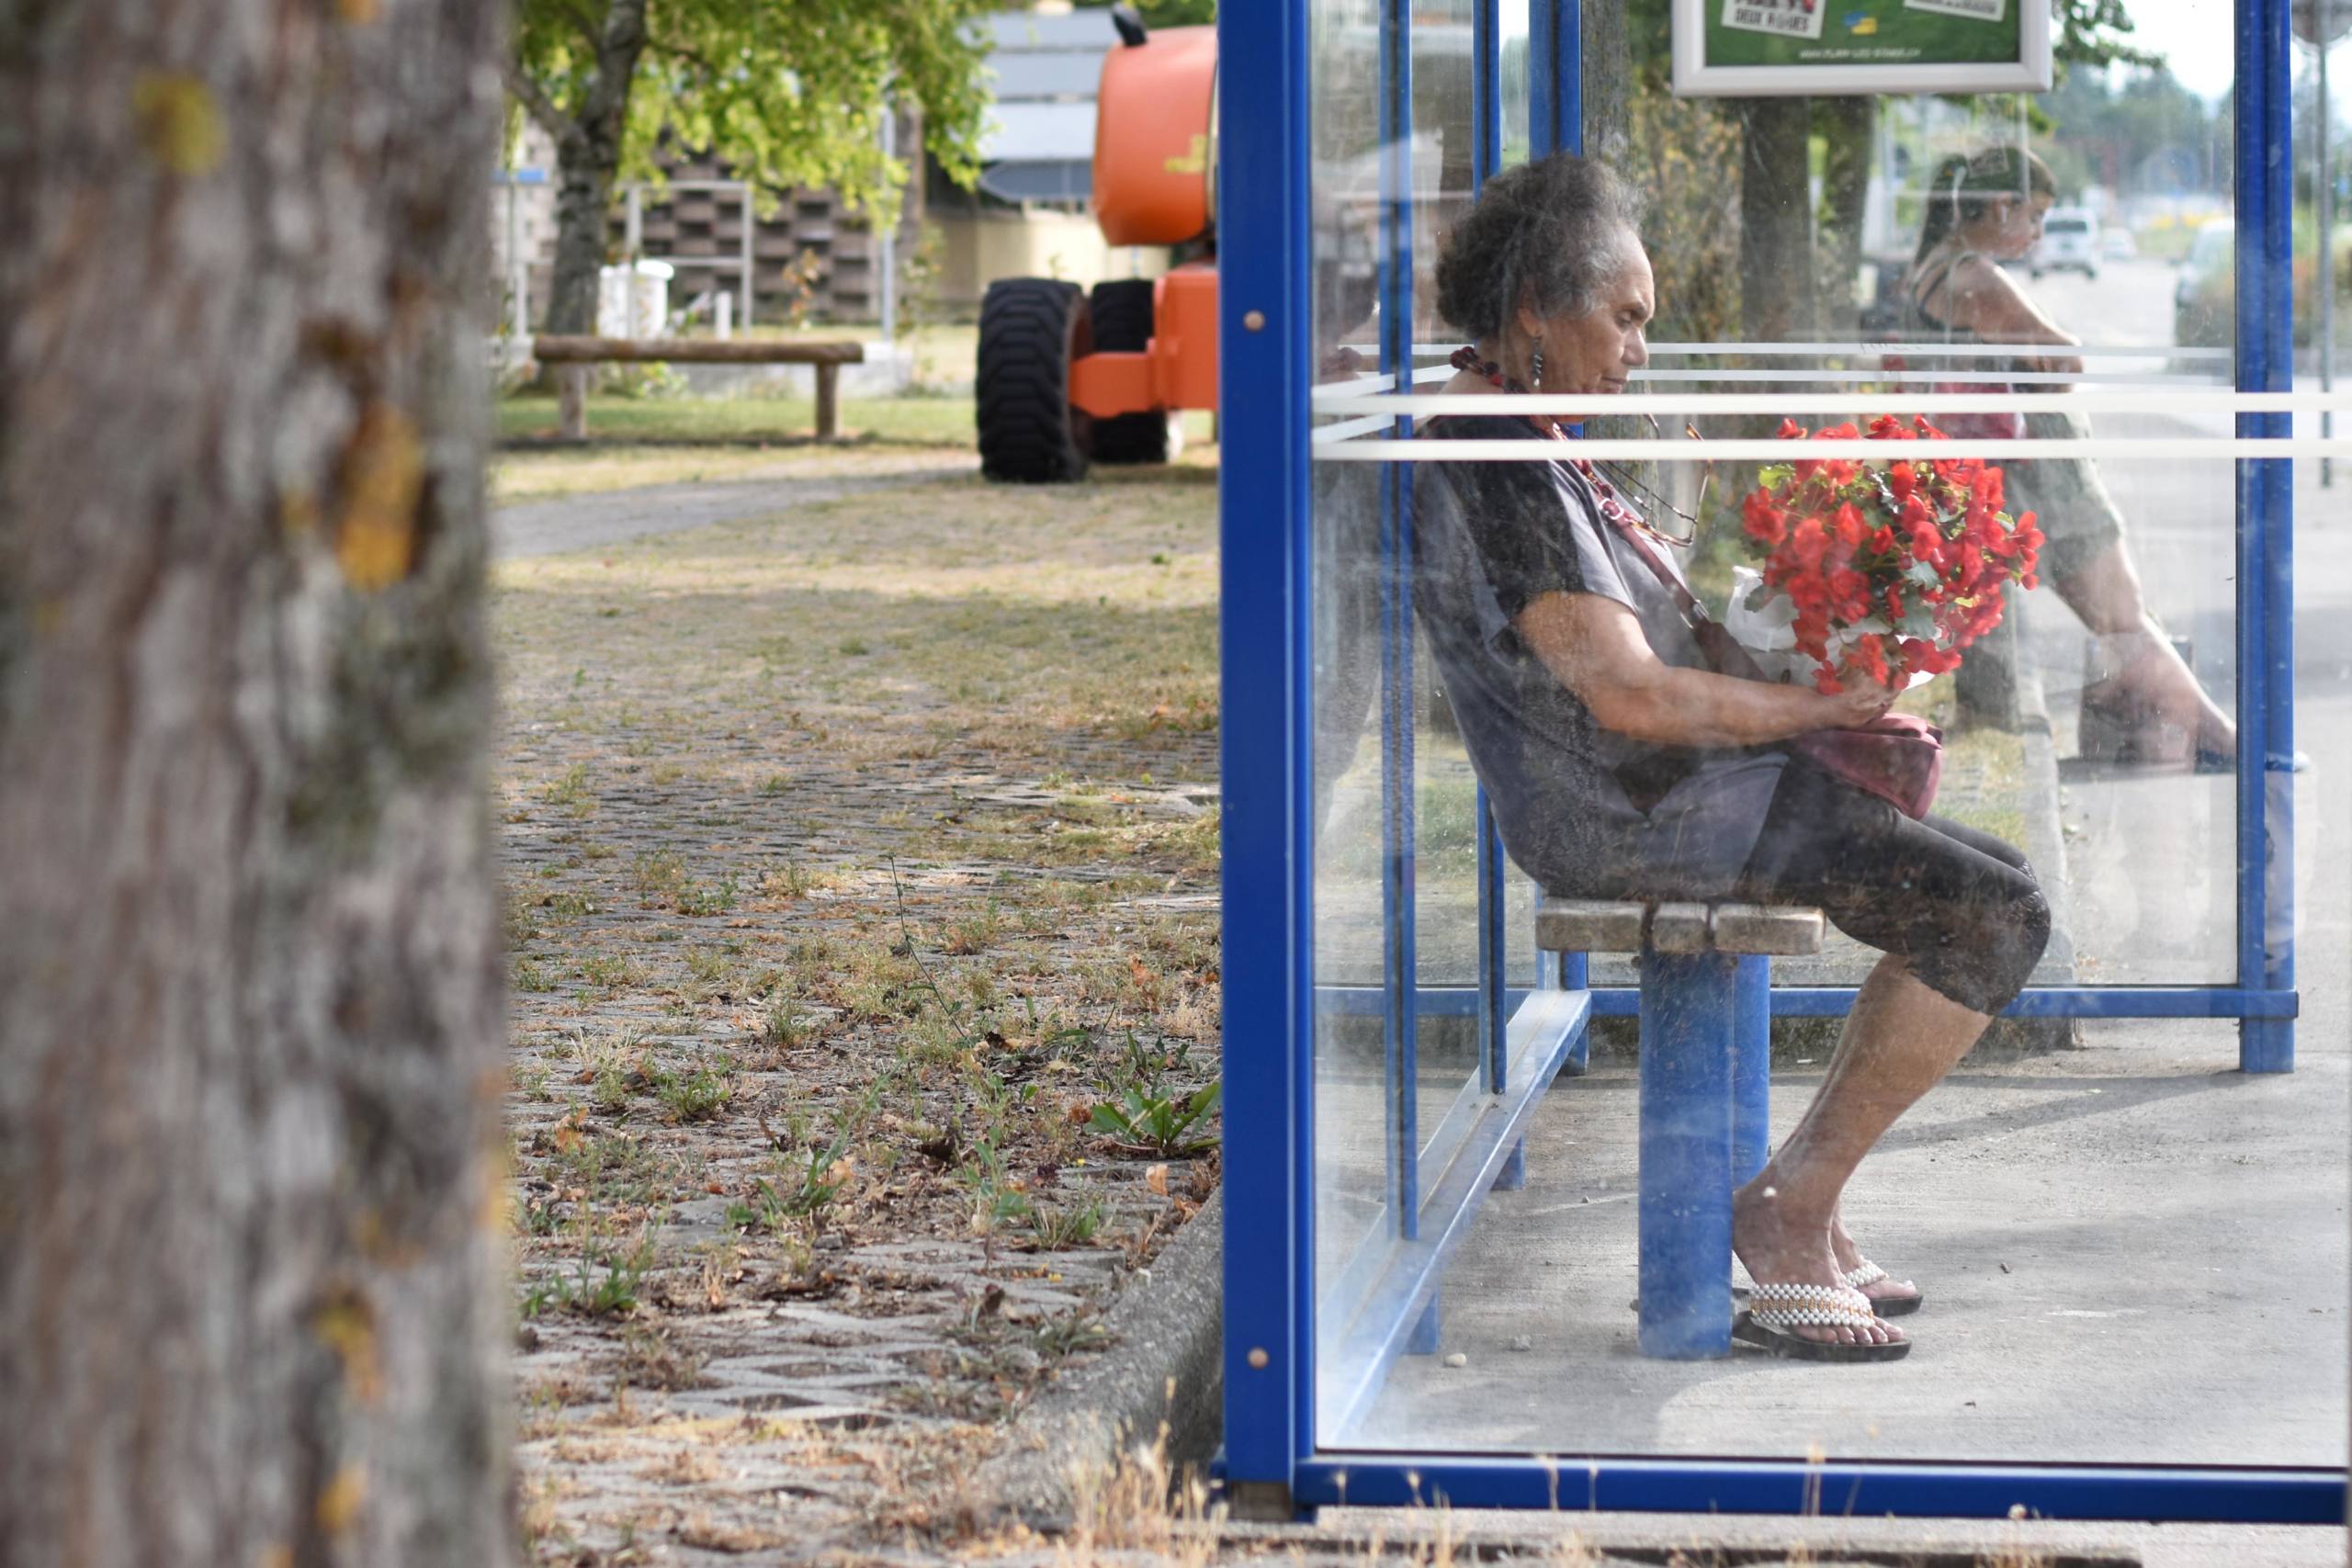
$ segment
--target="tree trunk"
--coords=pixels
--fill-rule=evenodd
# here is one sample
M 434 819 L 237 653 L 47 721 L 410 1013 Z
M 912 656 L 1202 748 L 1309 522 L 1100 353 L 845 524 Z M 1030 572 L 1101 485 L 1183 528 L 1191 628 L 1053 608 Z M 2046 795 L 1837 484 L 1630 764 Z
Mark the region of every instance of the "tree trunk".
M 1623 6 L 1617 5 L 1587 5 L 1580 9 L 1581 82 L 1585 152 L 1631 179 L 1634 175 L 1631 143 L 1631 99 L 1636 87 Z
M 554 130 L 558 146 L 557 242 L 544 331 L 550 335 L 588 334 L 596 332 L 599 272 L 605 260 L 606 232 L 615 181 L 622 156 L 629 91 L 646 39 L 646 0 L 608 0 L 598 34 L 595 67 L 581 95 Z
M 1792 97 L 1740 100 L 1738 111 L 1743 128 L 1740 262 L 1743 333 L 1748 342 L 1812 341 L 1815 332 L 1813 235 L 1808 172 L 1809 99 Z
M 1826 148 L 1821 221 L 1822 254 L 1822 328 L 1838 341 L 1855 342 L 1860 329 L 1856 290 L 1860 273 L 1869 186 L 1875 152 L 1877 100 L 1868 96 L 1843 96 L 1819 100 L 1818 110 Z
M 510 1557 L 498 1133 L 502 1018 L 484 758 L 492 694 L 483 619 L 481 350 L 490 265 L 485 179 L 498 151 L 501 8 L 469 0 L 82 0 L 9 11 L 0 42 L 0 1408 L 10 1419 L 0 1474 L 0 1560 L 24 1564 L 498 1564 Z

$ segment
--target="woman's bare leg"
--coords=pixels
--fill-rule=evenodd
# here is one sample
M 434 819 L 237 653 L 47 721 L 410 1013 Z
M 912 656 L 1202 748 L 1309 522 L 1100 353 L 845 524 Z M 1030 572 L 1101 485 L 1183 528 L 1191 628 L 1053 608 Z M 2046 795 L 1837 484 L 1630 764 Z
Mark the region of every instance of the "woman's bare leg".
M 2053 583 L 2060 596 L 2100 641 L 2100 659 L 2124 704 L 2144 714 L 2143 725 L 2171 727 L 2203 750 L 2232 757 L 2235 751 L 2235 725 L 2205 692 L 2170 641 L 2152 626 L 2136 568 L 2122 540 L 2118 539 L 2091 559 L 2080 573 Z
M 1900 958 L 1883 957 L 1860 989 L 1822 1087 L 1796 1127 L 1758 1176 L 1734 1195 L 1734 1246 L 1749 1276 L 1759 1282 L 1843 1283 L 1830 1233 L 1840 1194 L 1858 1164 L 1900 1114 L 1939 1082 L 1977 1040 L 1989 1020 L 1919 983 Z M 1809 1328 L 1795 1330 L 1810 1338 L 1849 1342 L 1900 1340 L 1902 1334 L 1882 1324 L 1870 1330 Z

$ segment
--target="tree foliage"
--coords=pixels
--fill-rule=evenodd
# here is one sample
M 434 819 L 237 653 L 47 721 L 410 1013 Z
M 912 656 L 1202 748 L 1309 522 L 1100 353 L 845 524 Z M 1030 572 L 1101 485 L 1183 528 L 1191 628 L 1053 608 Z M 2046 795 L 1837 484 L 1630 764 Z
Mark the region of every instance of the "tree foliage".
M 1216 20 L 1216 0 L 1127 0 L 1138 13 L 1148 28 L 1156 28 L 1211 24 Z M 1080 8 L 1106 8 L 1114 0 L 1076 0 Z
M 893 195 L 906 175 L 903 163 L 883 156 L 877 132 L 886 104 L 894 97 L 921 107 L 927 146 L 953 176 L 971 177 L 988 97 L 979 73 L 985 37 L 973 24 L 993 7 L 989 0 L 520 0 L 515 8 L 514 91 L 559 141 L 591 102 L 614 22 L 641 15 L 642 43 L 628 88 L 618 172 L 625 176 L 658 177 L 652 154 L 665 134 L 678 146 L 716 152 L 745 178 L 773 192 L 797 186 L 828 186 L 859 207 Z

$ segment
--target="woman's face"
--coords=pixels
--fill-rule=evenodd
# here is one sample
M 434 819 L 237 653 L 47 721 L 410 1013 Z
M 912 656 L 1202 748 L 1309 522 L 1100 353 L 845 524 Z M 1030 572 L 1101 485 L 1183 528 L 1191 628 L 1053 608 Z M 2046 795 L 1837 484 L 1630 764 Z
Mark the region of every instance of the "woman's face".
M 2010 196 L 1996 198 L 1972 228 L 1973 248 L 2001 259 L 2019 259 L 2030 252 L 2041 236 L 2043 221 L 2053 202 L 2050 194 L 2035 193 L 2028 200 Z
M 1616 275 L 1600 291 L 1598 306 L 1588 313 L 1544 317 L 1522 308 L 1520 325 L 1532 340 L 1539 336 L 1544 362 L 1542 384 L 1533 389 L 1545 392 L 1616 394 L 1623 391 L 1632 372 L 1648 361 L 1645 330 L 1655 310 L 1653 270 L 1634 234 L 1622 231 Z

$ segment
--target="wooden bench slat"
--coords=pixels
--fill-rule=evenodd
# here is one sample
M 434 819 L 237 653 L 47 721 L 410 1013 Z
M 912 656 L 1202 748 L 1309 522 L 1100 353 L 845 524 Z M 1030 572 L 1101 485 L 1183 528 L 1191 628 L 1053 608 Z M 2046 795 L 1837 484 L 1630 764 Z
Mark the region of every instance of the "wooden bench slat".
M 1804 956 L 1819 953 L 1825 942 L 1826 924 L 1823 912 L 1816 908 L 1725 903 L 1715 905 L 1713 913 L 1713 945 L 1720 951 L 1763 956 Z
M 1644 908 L 1641 904 L 1600 900 L 1546 899 L 1539 901 L 1536 919 L 1536 945 L 1540 950 L 1565 952 L 1636 952 L 1641 946 Z
M 763 339 L 628 339 L 574 335 L 542 335 L 534 339 L 533 355 L 542 363 L 644 362 L 653 361 L 746 364 L 765 363 L 833 365 L 865 362 L 863 343 L 843 341 L 801 342 Z
M 1827 926 L 1822 911 L 1815 908 L 1740 903 L 1659 902 L 1654 908 L 1634 901 L 1552 898 L 1540 898 L 1536 917 L 1536 947 L 1544 952 L 1633 953 L 1642 951 L 1645 934 L 1651 946 L 1659 953 L 1718 952 L 1751 956 L 1806 956 L 1822 951 Z
M 1650 945 L 1657 953 L 1680 954 L 1704 953 L 1711 945 L 1708 905 L 1692 902 L 1658 902 L 1650 920 Z

